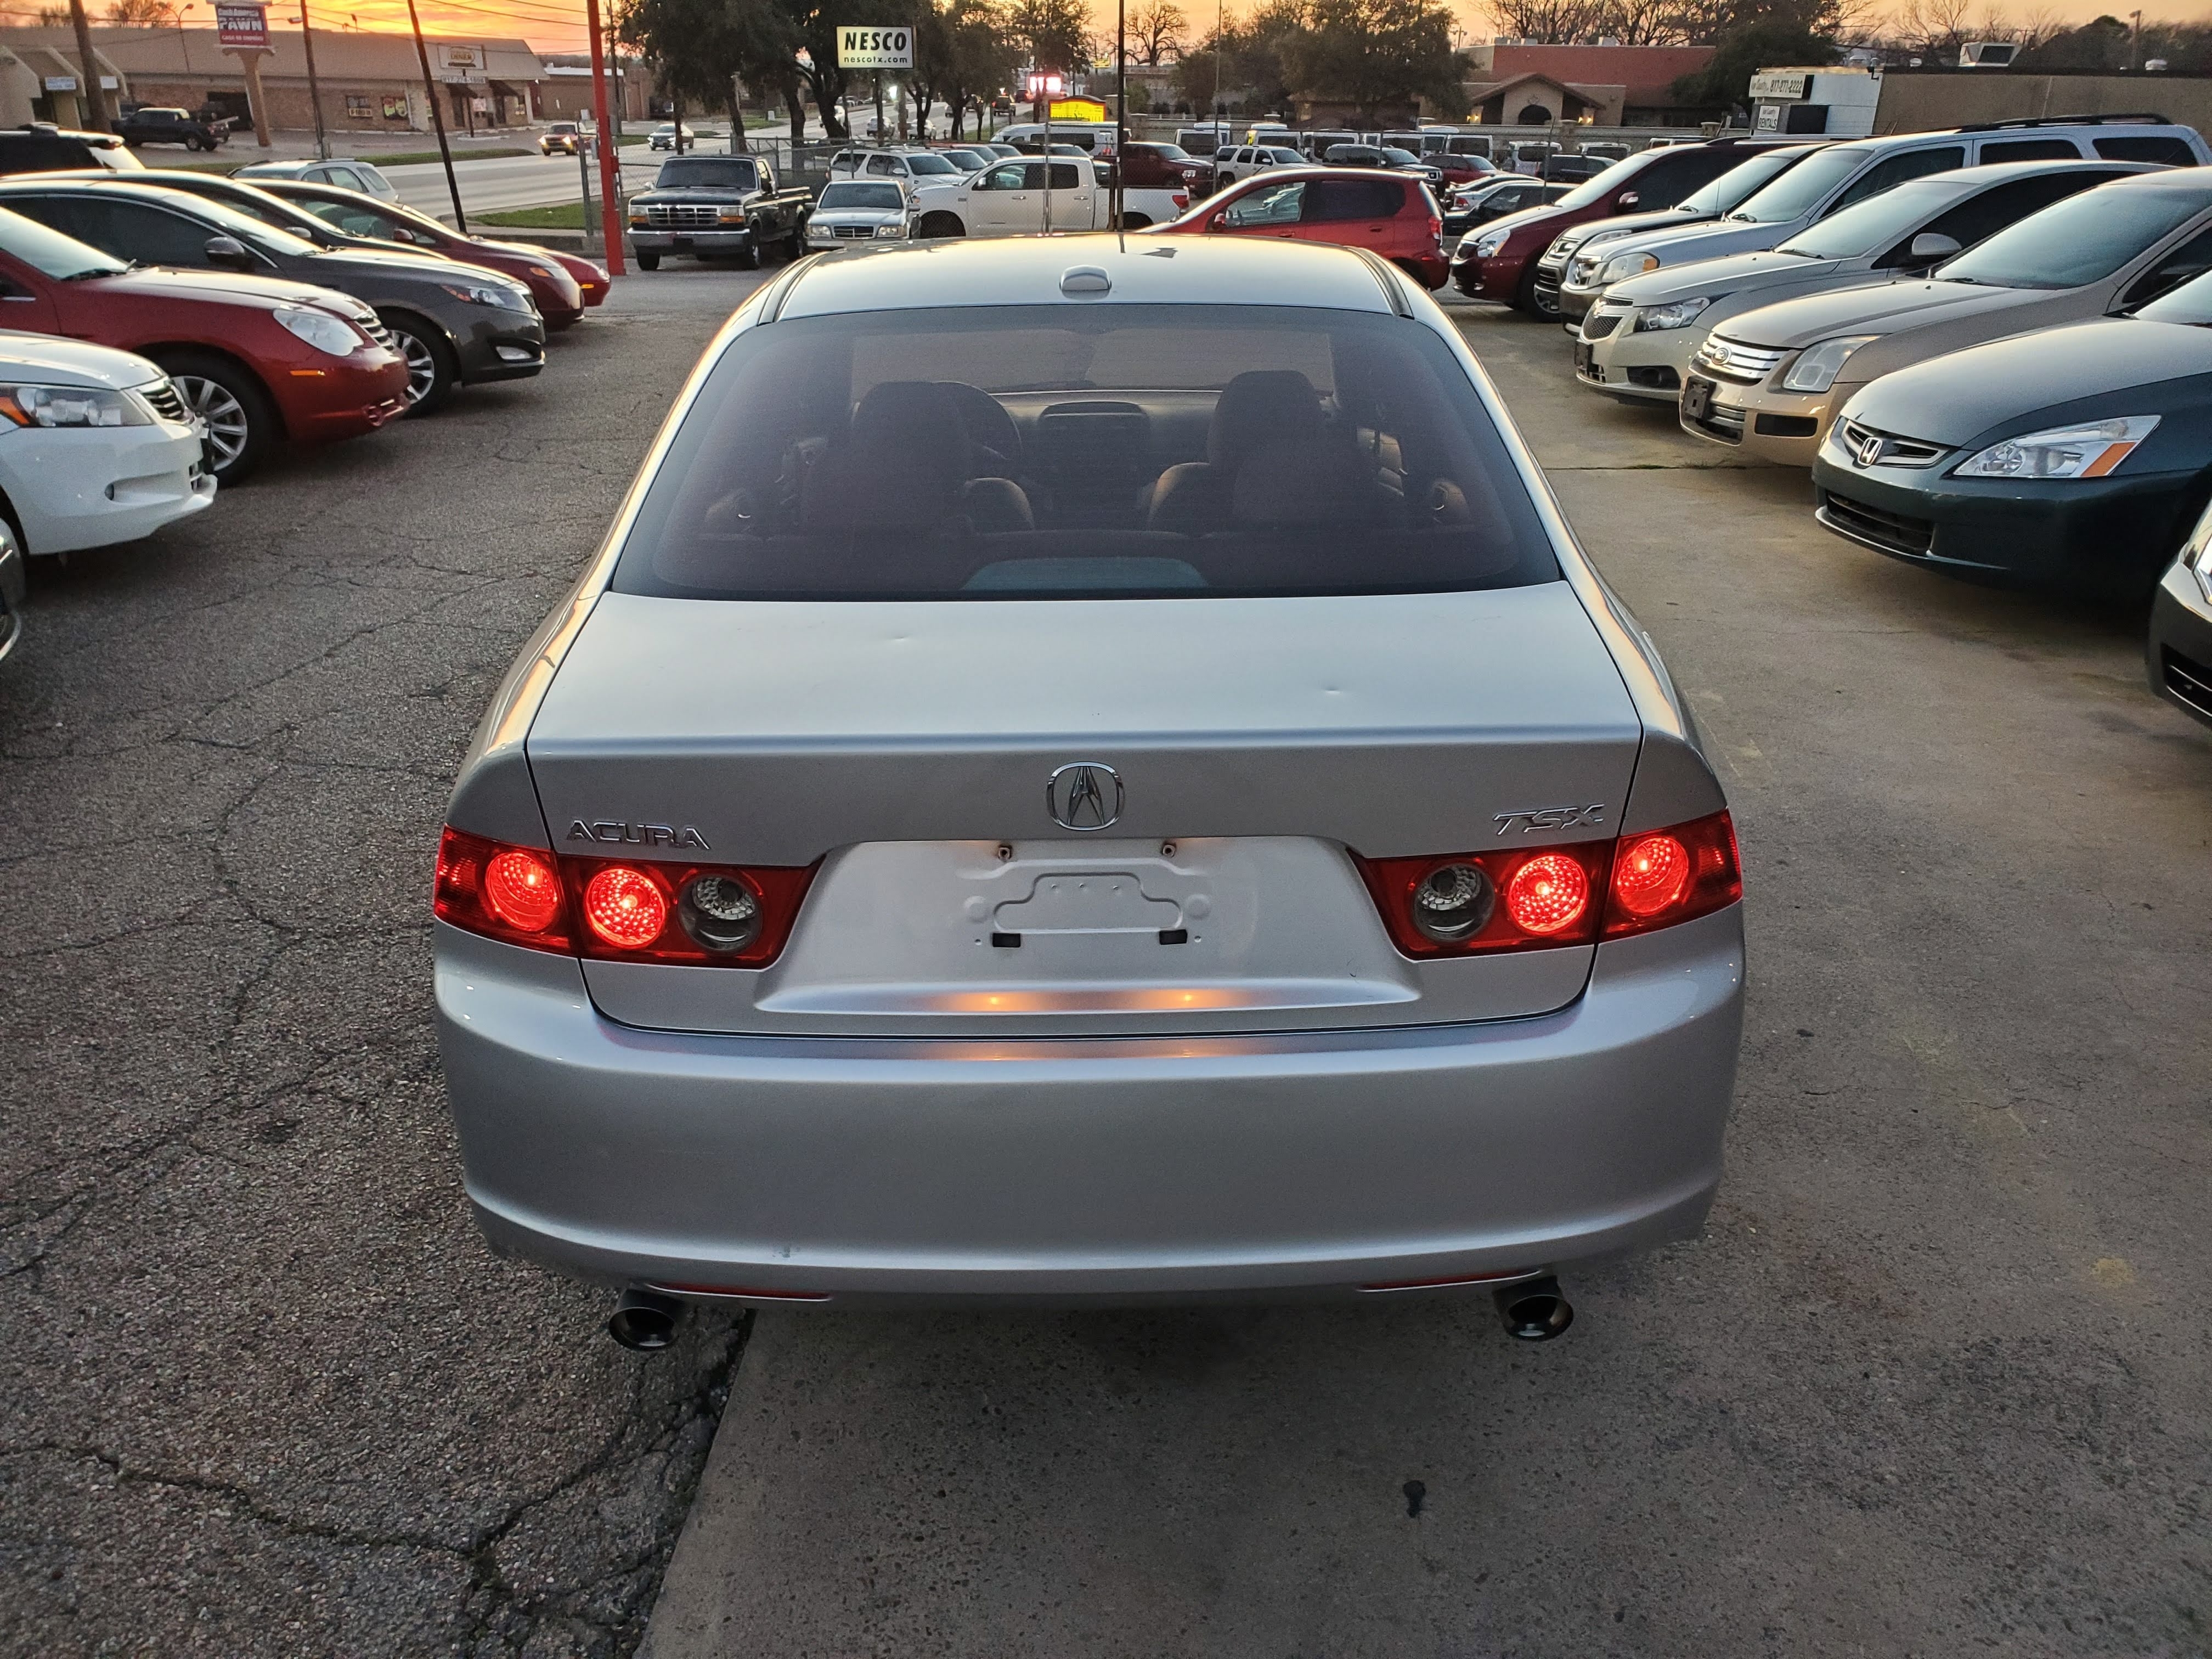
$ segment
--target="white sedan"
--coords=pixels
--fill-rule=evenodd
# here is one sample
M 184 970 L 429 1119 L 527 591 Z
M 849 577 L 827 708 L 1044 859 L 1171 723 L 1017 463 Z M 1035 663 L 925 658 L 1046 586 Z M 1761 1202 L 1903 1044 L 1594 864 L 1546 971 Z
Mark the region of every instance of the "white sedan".
M 130 352 L 42 335 L 0 332 L 0 486 L 7 518 L 26 555 L 44 556 L 135 540 L 209 507 L 217 485 L 204 463 L 204 431 L 159 366 Z

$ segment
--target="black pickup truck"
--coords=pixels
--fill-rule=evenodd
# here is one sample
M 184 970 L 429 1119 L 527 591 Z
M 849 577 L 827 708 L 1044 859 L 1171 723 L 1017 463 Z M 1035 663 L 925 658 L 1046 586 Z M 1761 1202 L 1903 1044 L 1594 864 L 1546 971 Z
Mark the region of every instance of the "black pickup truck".
M 154 143 L 174 143 L 191 149 L 211 151 L 229 141 L 229 122 L 223 118 L 203 119 L 179 107 L 143 106 L 119 117 L 113 124 L 113 131 L 131 147 Z
M 805 188 L 778 189 L 772 167 L 757 155 L 675 155 L 662 164 L 652 189 L 630 199 L 629 239 L 639 268 L 653 271 L 665 253 L 687 252 L 702 258 L 726 252 L 745 268 L 756 268 L 771 251 L 790 259 L 801 253 L 813 197 Z

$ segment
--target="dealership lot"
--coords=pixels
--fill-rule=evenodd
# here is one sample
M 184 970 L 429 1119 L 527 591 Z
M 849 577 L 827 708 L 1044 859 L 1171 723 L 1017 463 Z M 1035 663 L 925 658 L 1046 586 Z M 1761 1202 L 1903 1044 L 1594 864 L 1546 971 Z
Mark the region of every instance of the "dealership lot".
M 2192 1652 L 2204 1644 L 2208 1273 L 2201 1248 L 2212 738 L 2144 690 L 2138 620 L 1950 584 L 1838 543 L 1814 526 L 1802 475 L 1740 467 L 1656 410 L 1621 410 L 1572 386 L 1563 335 L 1497 312 L 1459 311 L 1593 556 L 1654 635 L 1704 720 L 1744 839 L 1753 998 L 1727 1183 L 1705 1239 L 1570 1284 L 1581 1318 L 1559 1344 L 1509 1345 L 1484 1298 L 1349 1309 L 967 1316 L 758 1315 L 739 1359 L 731 1327 L 694 1328 L 677 1353 L 641 1359 L 595 1334 L 606 1298 L 488 1257 L 463 1206 L 428 1023 L 427 873 L 447 780 L 495 678 L 591 548 L 698 345 L 755 277 L 687 267 L 633 281 L 551 353 L 544 376 L 275 472 L 160 539 L 40 571 L 24 647 L 0 672 L 0 810 L 11 829 L 0 1093 L 8 1102 L 0 1408 L 0 1649 L 232 1653 L 615 1652 L 635 1640 L 687 1510 L 651 1652 L 1626 1653 Z

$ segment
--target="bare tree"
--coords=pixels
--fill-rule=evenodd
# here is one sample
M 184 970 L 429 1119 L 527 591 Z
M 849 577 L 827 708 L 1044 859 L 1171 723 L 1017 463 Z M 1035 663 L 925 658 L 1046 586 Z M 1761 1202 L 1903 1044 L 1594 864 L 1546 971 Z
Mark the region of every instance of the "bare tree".
M 1183 9 L 1172 0 L 1144 0 L 1127 17 L 1131 57 L 1148 66 L 1157 66 L 1182 56 L 1186 49 L 1188 20 Z
M 121 27 L 165 27 L 176 26 L 180 21 L 180 14 L 171 0 L 114 0 L 106 9 L 105 21 L 109 26 Z
M 1929 55 L 1954 54 L 1960 45 L 1974 36 L 1970 33 L 1969 20 L 1973 0 L 1905 0 L 1895 13 L 1894 27 L 1899 39 L 1905 44 Z

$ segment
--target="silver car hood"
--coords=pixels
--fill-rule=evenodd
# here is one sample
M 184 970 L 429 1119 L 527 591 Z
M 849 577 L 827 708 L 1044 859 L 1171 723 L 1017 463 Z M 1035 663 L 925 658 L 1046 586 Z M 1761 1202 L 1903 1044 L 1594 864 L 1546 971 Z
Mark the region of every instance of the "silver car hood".
M 1338 842 L 1376 857 L 1494 845 L 1498 815 L 1597 804 L 1603 810 L 1556 840 L 1614 835 L 1642 732 L 1620 673 L 1571 586 L 1565 581 L 1501 591 L 1355 597 L 1098 601 L 741 603 L 602 594 L 547 690 L 526 739 L 530 770 L 556 847 L 577 823 L 645 823 L 695 829 L 719 860 L 800 866 L 857 841 L 983 841 L 1055 833 L 1042 807 L 1048 775 L 1072 761 L 1103 762 L 1121 772 L 1127 799 L 1115 833 L 1144 837 L 1305 836 Z
M 1796 221 L 1774 224 L 1732 222 L 1724 219 L 1703 222 L 1685 228 L 1661 230 L 1602 243 L 1593 255 L 1608 261 L 1624 253 L 1651 253 L 1659 258 L 1663 265 L 1675 265 L 1772 248 L 1801 228 Z
M 1972 346 L 1875 380 L 1852 400 L 1850 416 L 1881 431 L 1904 434 L 1956 447 L 2002 423 L 2125 389 L 2212 374 L 2212 329 L 2124 318 L 2100 318 Z
M 1763 251 L 1696 262 L 1681 267 L 1667 267 L 1613 284 L 1607 292 L 1607 301 L 1624 301 L 1644 307 L 1700 296 L 1723 297 L 1771 283 L 1782 284 L 1829 276 L 1846 263 Z
M 2065 290 L 2007 288 L 1929 280 L 1877 280 L 1869 283 L 1782 301 L 1729 320 L 1724 330 L 1729 338 L 1765 347 L 1796 349 L 1834 337 L 1856 333 L 1887 334 L 1903 328 L 1951 322 L 2050 300 Z

